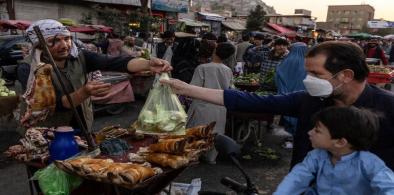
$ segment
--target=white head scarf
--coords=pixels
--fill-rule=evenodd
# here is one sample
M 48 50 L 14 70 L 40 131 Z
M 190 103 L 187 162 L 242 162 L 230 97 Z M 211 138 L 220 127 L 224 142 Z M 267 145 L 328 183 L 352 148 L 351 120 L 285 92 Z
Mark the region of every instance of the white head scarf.
M 69 30 L 64 25 L 57 21 L 52 19 L 45 19 L 43 20 L 39 20 L 31 24 L 26 31 L 27 35 L 29 39 L 32 43 L 33 44 L 33 48 L 38 45 L 39 40 L 33 28 L 34 26 L 38 26 L 40 29 L 45 39 L 59 35 L 70 36 L 71 34 Z M 72 42 L 71 50 L 70 52 L 71 56 L 76 57 L 78 56 L 78 50 L 74 42 Z
M 35 80 L 34 73 L 40 65 L 44 65 L 41 62 L 41 57 L 42 51 L 37 48 L 39 40 L 33 28 L 35 26 L 39 27 L 45 39 L 56 36 L 57 35 L 70 36 L 71 34 L 69 30 L 59 22 L 55 20 L 51 19 L 45 19 L 43 20 L 39 20 L 31 24 L 26 31 L 27 35 L 29 39 L 32 43 L 33 47 L 31 51 L 32 61 L 30 65 L 30 72 L 27 84 L 27 89 L 24 95 L 25 99 L 32 91 L 32 86 Z M 78 50 L 74 42 L 72 40 L 72 44 L 70 54 L 71 56 L 76 57 L 78 56 Z

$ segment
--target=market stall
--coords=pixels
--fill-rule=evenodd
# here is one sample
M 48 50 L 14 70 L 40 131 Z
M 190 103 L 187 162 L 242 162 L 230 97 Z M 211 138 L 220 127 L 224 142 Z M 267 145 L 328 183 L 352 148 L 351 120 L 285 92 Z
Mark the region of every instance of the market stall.
M 254 136 L 255 144 L 259 146 L 261 145 L 263 138 L 263 123 L 265 123 L 267 130 L 273 122 L 274 115 L 265 113 L 255 113 L 237 112 L 229 111 L 227 115 L 228 115 L 228 125 L 230 132 L 232 138 L 239 142 L 245 142 L 250 136 Z M 235 77 L 234 82 L 235 87 L 239 90 L 244 91 L 251 92 L 259 96 L 275 94 L 277 92 L 268 90 L 269 87 L 262 87 L 259 79 L 261 74 L 257 73 L 249 73 L 251 74 L 240 75 Z M 235 124 L 235 120 L 241 121 L 242 125 L 239 129 L 236 129 Z M 257 127 L 253 127 L 252 121 L 257 121 Z
M 212 131 L 215 123 L 188 129 L 185 135 L 151 135 L 139 133 L 132 127 L 126 129 L 115 125 L 106 127 L 97 132 L 94 136 L 100 148 L 91 152 L 86 152 L 87 144 L 78 136 L 75 137 L 78 145 L 81 152 L 76 156 L 63 160 L 54 161 L 57 168 L 61 169 L 72 176 L 76 176 L 85 180 L 82 184 L 75 188 L 71 194 L 90 194 L 96 192 L 95 185 L 106 185 L 109 192 L 104 194 L 115 194 L 119 190 L 127 190 L 141 194 L 154 194 L 159 192 L 181 173 L 186 168 L 198 162 L 199 155 L 213 146 L 213 136 Z M 21 139 L 20 144 L 12 146 L 6 151 L 6 155 L 18 160 L 23 163 L 28 167 L 28 175 L 32 176 L 35 174 L 31 170 L 45 168 L 51 160 L 50 152 L 51 148 L 50 143 L 56 143 L 55 129 L 51 128 L 34 127 L 27 130 L 25 137 Z M 49 186 L 44 184 L 40 184 L 40 190 L 55 189 L 65 189 L 61 186 Z M 53 185 L 63 184 L 55 180 Z M 32 181 L 30 181 L 30 186 L 34 186 Z M 51 175 L 47 172 L 47 176 Z
M 370 72 L 367 78 L 368 83 L 382 87 L 388 90 L 391 90 L 391 85 L 393 82 L 394 74 L 394 70 L 392 67 L 380 65 L 368 65 Z M 369 61 L 373 61 L 371 63 L 375 62 L 374 60 L 368 59 L 367 62 Z
M 0 31 L 6 31 L 10 29 L 26 30 L 30 25 L 31 23 L 30 21 L 22 20 L 0 20 Z
M 187 115 L 177 98 L 169 86 L 161 85 L 158 80 L 154 82 L 144 106 L 136 121 L 127 128 L 123 128 L 118 125 L 110 125 L 96 132 L 83 124 L 82 118 L 69 94 L 64 92 L 66 91 L 64 83 L 60 80 L 61 88 L 81 129 L 77 130 L 67 126 L 47 127 L 37 127 L 38 122 L 51 119 L 45 118 L 55 111 L 55 98 L 54 87 L 51 81 L 53 75 L 60 79 L 59 70 L 54 61 L 39 28 L 35 25 L 34 30 L 37 35 L 40 43 L 44 46 L 44 52 L 49 56 L 51 64 L 40 64 L 32 76 L 32 81 L 24 96 L 27 106 L 25 113 L 20 123 L 28 129 L 19 144 L 9 147 L 5 155 L 25 164 L 27 168 L 31 192 L 36 191 L 45 194 L 98 194 L 97 189 L 103 186 L 109 186 L 106 190 L 100 194 L 117 194 L 121 191 L 134 192 L 141 194 L 154 194 L 159 192 L 166 186 L 185 168 L 198 162 L 199 156 L 204 152 L 212 148 L 214 136 L 213 131 L 215 121 L 209 124 L 185 129 Z M 160 79 L 169 79 L 169 74 L 161 73 Z
M 5 80 L 4 80 L 0 78 L 0 117 L 12 113 L 13 111 L 18 105 L 20 101 L 20 97 L 16 95 L 15 91 L 8 89 L 5 85 Z

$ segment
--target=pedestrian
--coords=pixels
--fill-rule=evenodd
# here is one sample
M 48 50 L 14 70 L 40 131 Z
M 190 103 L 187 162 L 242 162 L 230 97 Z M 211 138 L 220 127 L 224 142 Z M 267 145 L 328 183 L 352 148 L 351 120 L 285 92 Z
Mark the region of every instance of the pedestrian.
M 258 67 L 260 71 L 260 83 L 263 87 L 269 84 L 266 80 L 271 72 L 275 72 L 276 66 L 288 55 L 288 51 L 287 47 L 289 46 L 289 42 L 285 39 L 281 38 L 276 39 L 273 44 L 273 48 L 271 49 L 269 44 L 263 45 L 264 36 L 258 34 L 254 37 L 255 41 L 255 47 L 247 51 L 247 56 L 248 64 L 253 64 L 253 69 Z
M 121 51 L 123 46 L 123 42 L 118 36 L 114 34 L 110 34 L 109 39 L 108 37 L 108 42 L 107 55 L 114 57 L 121 55 Z
M 106 70 L 126 72 L 136 72 L 145 70 L 149 70 L 154 72 L 169 71 L 171 67 L 168 62 L 156 58 L 149 60 L 139 58 L 125 57 L 110 57 L 85 50 L 78 50 L 73 42 L 70 31 L 58 21 L 50 19 L 45 19 L 33 22 L 26 31 L 28 38 L 32 44 L 32 54 L 25 59 L 25 63 L 29 69 L 23 76 L 30 79 L 21 85 L 27 86 L 26 95 L 35 90 L 33 86 L 34 73 L 37 67 L 41 62 L 46 63 L 50 63 L 49 58 L 43 53 L 36 34 L 32 27 L 37 26 L 41 29 L 42 33 L 48 44 L 48 48 L 60 72 L 61 81 L 65 84 L 66 90 L 65 94 L 61 89 L 60 80 L 52 73 L 52 83 L 55 89 L 56 101 L 56 106 L 55 111 L 52 116 L 48 116 L 40 123 L 35 125 L 50 127 L 63 126 L 71 126 L 76 129 L 81 129 L 71 109 L 72 108 L 66 97 L 66 93 L 70 96 L 79 113 L 81 113 L 82 122 L 86 129 L 91 130 L 93 122 L 93 113 L 92 109 L 91 96 L 106 96 L 110 91 L 111 84 L 97 81 L 88 81 L 86 75 L 90 72 L 97 70 Z M 25 115 L 21 122 L 27 122 L 32 119 L 29 115 Z
M 211 58 L 213 53 L 213 49 L 215 48 L 217 43 L 216 43 L 218 39 L 215 34 L 208 32 L 210 33 L 205 33 L 202 37 L 200 43 L 198 55 L 199 55 L 198 60 L 200 64 L 210 63 L 212 59 Z
M 388 61 L 383 50 L 379 44 L 378 40 L 377 39 L 373 39 L 369 41 L 366 48 L 365 49 L 365 54 L 367 57 L 368 58 L 375 58 L 381 60 L 379 61 L 378 61 L 376 65 L 378 65 L 381 63 L 384 65 L 388 65 Z
M 161 59 L 163 59 L 169 62 L 171 62 L 173 54 L 174 50 L 175 51 L 178 44 L 178 43 L 175 42 L 175 33 L 171 31 L 165 31 L 162 36 L 163 41 L 162 42 L 157 44 L 155 50 L 154 48 L 155 53 L 153 53 L 153 56 L 155 56 Z
M 172 87 L 175 93 L 206 101 L 211 103 L 225 106 L 228 111 L 235 111 L 257 113 L 265 113 L 278 114 L 296 117 L 298 121 L 294 137 L 294 145 L 291 163 L 291 167 L 303 160 L 308 152 L 312 149 L 310 140 L 307 132 L 313 127 L 313 123 L 310 118 L 317 112 L 327 107 L 334 106 L 342 107 L 347 106 L 363 107 L 382 114 L 384 117 L 380 119 L 380 125 L 378 133 L 378 138 L 371 148 L 371 152 L 375 154 L 384 161 L 389 168 L 394 169 L 394 124 L 394 94 L 367 83 L 367 78 L 369 71 L 363 51 L 360 47 L 353 43 L 349 42 L 326 41 L 312 48 L 308 52 L 305 59 L 305 68 L 308 74 L 303 82 L 307 91 L 294 92 L 286 95 L 264 96 L 259 96 L 252 93 L 230 90 L 207 89 L 195 86 L 191 86 L 178 80 L 162 81 Z
M 394 65 L 394 45 L 392 42 L 391 47 L 389 54 L 389 61 L 390 65 Z
M 285 95 L 293 92 L 305 90 L 303 82 L 306 76 L 306 71 L 304 67 L 305 60 L 304 59 L 308 48 L 306 44 L 302 42 L 297 42 L 291 45 L 289 53 L 285 59 L 281 63 L 277 65 L 275 75 L 275 83 L 277 90 L 277 94 Z M 285 127 L 285 130 L 292 135 L 294 135 L 296 129 L 297 123 L 297 119 L 293 117 L 286 116 L 282 116 L 280 124 Z M 284 147 L 287 148 L 292 148 L 292 143 L 291 138 L 285 142 Z
M 140 57 L 142 56 L 144 52 L 141 47 L 136 46 L 135 43 L 135 37 L 131 36 L 126 36 L 124 39 L 124 43 L 122 48 L 121 49 L 121 55 L 128 55 L 132 57 Z
M 233 55 L 229 56 L 227 59 L 223 59 L 223 64 L 227 65 L 232 71 L 234 70 L 236 63 L 236 57 L 234 52 Z M 218 38 L 217 42 L 218 44 L 221 43 L 227 43 L 234 44 L 230 42 L 227 37 L 226 34 L 221 34 Z
M 314 127 L 308 133 L 314 150 L 310 151 L 301 163 L 298 163 L 282 181 L 279 185 L 273 195 L 304 194 L 308 195 L 319 194 L 388 194 L 394 194 L 394 174 L 379 157 L 367 151 L 370 147 L 375 139 L 378 128 L 379 122 L 377 115 L 369 111 L 360 109 L 353 107 L 332 107 L 323 110 L 317 113 L 314 118 Z
M 263 55 L 270 50 L 270 46 L 263 45 L 263 42 L 265 38 L 263 34 L 259 33 L 258 33 L 253 36 L 253 44 L 246 48 L 245 54 L 244 54 L 243 58 L 245 62 L 245 72 L 250 73 L 254 73 L 259 72 L 261 65 L 262 59 L 261 61 Z
M 247 49 L 248 48 L 254 44 L 252 44 L 249 42 L 250 36 L 249 38 L 249 33 L 244 33 L 246 34 L 242 35 L 242 42 L 236 45 L 236 57 L 237 67 L 241 67 L 241 70 L 238 72 L 241 72 L 245 64 L 243 57 Z
M 218 44 L 212 56 L 212 62 L 210 63 L 200 65 L 195 69 L 193 77 L 190 84 L 196 86 L 214 89 L 228 89 L 232 86 L 233 75 L 231 69 L 224 64 L 223 60 L 231 56 L 235 53 L 235 48 L 232 44 L 228 42 Z M 214 128 L 214 133 L 224 134 L 225 130 L 226 120 L 226 107 L 209 103 L 197 99 L 192 101 L 191 105 L 188 111 L 188 118 L 187 127 L 189 128 L 210 123 L 211 122 L 216 121 L 216 124 Z M 206 160 L 210 163 L 215 163 L 215 161 L 217 154 L 216 150 L 211 150 L 206 156 Z

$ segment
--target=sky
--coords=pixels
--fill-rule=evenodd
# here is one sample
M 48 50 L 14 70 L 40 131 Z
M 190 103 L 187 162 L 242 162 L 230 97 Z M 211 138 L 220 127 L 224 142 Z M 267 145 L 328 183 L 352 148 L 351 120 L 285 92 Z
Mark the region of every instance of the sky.
M 368 4 L 375 8 L 375 14 L 374 18 L 377 19 L 383 18 L 384 20 L 394 21 L 394 0 L 261 0 L 268 5 L 273 6 L 277 13 L 282 14 L 294 14 L 294 9 L 306 9 L 312 11 L 312 16 L 317 17 L 317 21 L 324 21 L 326 20 L 328 5 L 351 5 Z

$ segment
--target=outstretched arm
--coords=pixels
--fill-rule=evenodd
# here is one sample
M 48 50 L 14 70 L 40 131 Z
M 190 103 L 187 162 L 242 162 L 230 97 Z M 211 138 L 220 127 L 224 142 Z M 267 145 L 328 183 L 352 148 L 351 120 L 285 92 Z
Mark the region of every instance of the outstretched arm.
M 148 60 L 141 58 L 135 58 L 129 61 L 127 65 L 127 68 L 129 72 L 137 72 L 142 71 L 149 70 L 156 73 L 165 72 L 172 70 L 172 68 L 169 63 L 169 62 L 166 61 L 158 58 L 153 58 L 153 57 L 149 60 Z
M 170 86 L 176 94 L 183 95 L 194 98 L 209 102 L 215 104 L 220 105 L 224 105 L 223 94 L 223 90 L 205 88 L 192 85 L 186 83 L 182 81 L 175 79 L 171 79 L 169 80 L 160 80 L 161 84 L 166 84 Z

